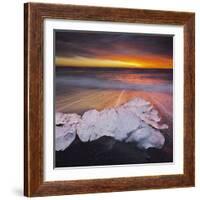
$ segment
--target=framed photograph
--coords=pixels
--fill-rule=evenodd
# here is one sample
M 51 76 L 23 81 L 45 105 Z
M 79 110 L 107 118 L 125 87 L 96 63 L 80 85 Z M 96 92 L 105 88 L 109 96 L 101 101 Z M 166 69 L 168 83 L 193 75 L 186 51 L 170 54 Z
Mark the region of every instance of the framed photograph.
M 24 92 L 24 195 L 29 196 L 61 195 L 72 194 L 123 191 L 149 189 L 194 186 L 194 106 L 195 94 L 194 90 L 195 70 L 195 13 L 98 7 L 33 3 L 26 3 L 24 11 L 24 32 L 25 39 L 24 46 L 24 69 L 25 73 Z

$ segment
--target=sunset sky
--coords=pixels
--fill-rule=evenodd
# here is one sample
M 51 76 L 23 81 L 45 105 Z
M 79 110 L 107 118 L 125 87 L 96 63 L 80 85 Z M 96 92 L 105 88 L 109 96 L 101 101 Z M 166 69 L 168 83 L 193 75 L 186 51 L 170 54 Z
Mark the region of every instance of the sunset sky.
M 55 31 L 55 65 L 65 67 L 107 67 L 130 68 L 159 68 L 168 69 L 173 68 L 173 36 L 165 35 L 156 35 L 120 33 L 91 32 L 76 31 Z

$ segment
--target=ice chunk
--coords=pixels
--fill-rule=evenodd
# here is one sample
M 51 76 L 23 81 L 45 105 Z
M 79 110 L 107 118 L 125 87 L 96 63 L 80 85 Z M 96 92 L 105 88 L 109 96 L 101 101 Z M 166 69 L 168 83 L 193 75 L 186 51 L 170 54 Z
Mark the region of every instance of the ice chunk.
M 114 137 L 114 132 L 116 128 L 117 120 L 117 115 L 114 109 L 107 109 L 109 110 L 104 110 L 100 112 L 99 112 L 95 110 L 91 110 L 84 113 L 82 117 L 82 120 L 77 128 L 77 133 L 81 141 L 83 141 L 83 142 L 95 140 L 103 136 L 109 136 Z
M 56 151 L 65 150 L 74 140 L 76 136 L 76 131 L 75 127 L 73 128 L 68 129 L 67 127 L 56 127 L 56 131 L 55 146 Z
M 136 98 L 120 106 L 114 108 L 106 109 L 101 111 L 93 110 L 89 110 L 82 115 L 82 117 L 76 114 L 70 114 L 56 113 L 56 150 L 64 150 L 72 143 L 75 138 L 77 134 L 82 142 L 86 142 L 96 140 L 103 136 L 109 136 L 114 138 L 119 141 L 132 142 L 136 143 L 138 147 L 142 149 L 146 149 L 152 147 L 156 148 L 160 148 L 164 145 L 165 139 L 163 135 L 159 130 L 168 128 L 167 124 L 160 124 L 160 119 L 158 111 L 152 106 L 150 102 L 140 98 Z
M 160 149 L 164 145 L 165 139 L 163 135 L 158 131 L 154 129 L 149 126 L 147 126 L 140 129 L 138 129 L 129 136 L 126 140 L 126 142 L 136 142 L 138 147 L 142 149 L 147 149 L 151 147 L 158 148 Z
M 134 113 L 143 121 L 147 124 L 157 129 L 168 129 L 168 125 L 164 124 L 160 125 L 159 123 L 161 119 L 158 114 L 158 111 L 155 109 L 153 107 L 150 103 L 151 102 L 145 101 L 146 100 L 140 98 L 136 98 L 136 99 L 130 101 L 123 105 L 123 107 L 127 109 L 132 111 Z
M 56 112 L 55 117 L 55 121 L 56 125 L 63 125 L 67 123 L 70 124 L 74 124 L 79 123 L 81 117 L 77 114 L 73 113 L 74 114 L 65 114 L 60 112 Z
M 116 129 L 115 131 L 114 138 L 121 141 L 127 138 L 129 133 L 132 132 L 138 128 L 140 127 L 141 121 L 134 113 L 127 109 L 122 108 L 124 107 L 120 107 L 116 109 L 117 117 L 118 117 L 118 121 L 116 125 Z
M 77 128 L 78 123 L 79 125 L 80 120 L 80 116 L 76 114 L 68 114 L 56 113 L 56 126 L 57 124 L 55 131 L 56 132 L 55 137 L 55 147 L 56 151 L 63 150 L 65 150 L 74 140 L 76 136 Z

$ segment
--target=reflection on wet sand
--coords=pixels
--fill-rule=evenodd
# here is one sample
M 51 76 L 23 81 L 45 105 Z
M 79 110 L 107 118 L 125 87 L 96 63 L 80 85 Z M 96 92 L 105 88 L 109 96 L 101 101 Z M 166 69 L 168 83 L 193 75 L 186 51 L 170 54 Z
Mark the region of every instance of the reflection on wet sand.
M 157 107 L 168 120 L 172 121 L 173 106 L 172 89 L 172 70 L 135 70 L 120 70 L 122 71 L 114 70 L 110 70 L 106 71 L 102 70 L 94 71 L 96 70 L 82 70 L 80 71 L 76 69 L 75 70 L 71 69 L 70 70 L 58 68 L 56 72 L 56 96 L 55 109 L 57 112 L 72 113 L 82 114 L 86 111 L 92 109 L 101 110 L 107 108 L 115 107 L 120 105 L 136 97 L 140 97 L 151 102 L 155 106 Z
M 67 92 L 61 96 L 56 96 L 56 111 L 60 112 L 69 113 L 74 113 L 81 114 L 86 111 L 92 109 L 101 110 L 107 108 L 115 107 L 120 105 L 136 97 L 140 97 L 151 102 L 154 105 L 167 117 L 172 118 L 172 96 L 168 94 L 156 93 L 151 92 L 135 91 L 130 91 L 126 90 L 118 91 L 114 90 L 110 91 L 90 89 L 89 90 L 85 89 L 83 91 L 80 87 L 80 89 L 75 89 L 76 91 L 73 96 L 69 96 Z

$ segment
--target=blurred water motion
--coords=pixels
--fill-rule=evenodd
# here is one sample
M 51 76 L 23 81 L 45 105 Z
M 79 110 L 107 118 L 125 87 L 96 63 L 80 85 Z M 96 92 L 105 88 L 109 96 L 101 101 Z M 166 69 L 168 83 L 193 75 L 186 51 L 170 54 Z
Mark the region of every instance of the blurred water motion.
M 101 69 L 89 68 L 78 68 L 56 67 L 55 88 L 55 108 L 56 112 L 73 113 L 81 114 L 90 109 L 95 109 L 100 110 L 107 108 L 115 107 L 124 103 L 135 97 L 140 97 L 149 101 L 158 108 L 163 115 L 165 117 L 172 122 L 173 104 L 173 69 L 111 69 L 106 68 Z

